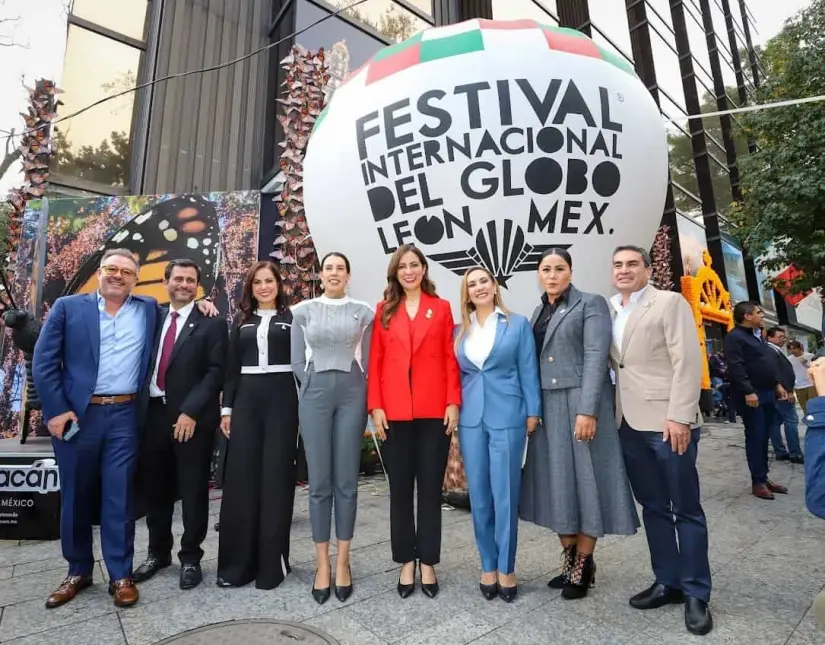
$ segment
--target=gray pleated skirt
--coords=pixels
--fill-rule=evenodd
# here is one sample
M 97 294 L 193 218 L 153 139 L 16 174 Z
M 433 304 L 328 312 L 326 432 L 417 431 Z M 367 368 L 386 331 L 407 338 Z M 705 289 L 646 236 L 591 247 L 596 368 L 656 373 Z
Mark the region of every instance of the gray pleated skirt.
M 574 436 L 575 420 L 581 388 L 543 390 L 543 420 L 529 439 L 527 458 L 523 472 L 519 514 L 521 519 L 546 527 L 561 535 L 584 534 L 598 538 L 608 534 L 635 535 L 640 524 L 626 472 L 614 415 L 612 387 L 608 380 L 604 387 L 599 409 L 596 434 L 592 442 L 577 442 Z

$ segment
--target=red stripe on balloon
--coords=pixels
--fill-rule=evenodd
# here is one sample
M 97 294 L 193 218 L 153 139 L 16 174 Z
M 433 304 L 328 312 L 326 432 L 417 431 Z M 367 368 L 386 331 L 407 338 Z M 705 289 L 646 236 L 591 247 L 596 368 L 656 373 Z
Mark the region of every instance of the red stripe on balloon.
M 402 50 L 389 57 L 379 60 L 373 59 L 370 64 L 367 74 L 366 85 L 368 85 L 420 63 L 420 55 L 421 43 L 416 44 Z
M 550 49 L 558 51 L 601 59 L 601 54 L 595 42 L 583 35 L 579 36 L 570 35 L 556 31 L 544 30 L 544 34 Z
M 482 29 L 499 30 L 509 30 L 534 29 L 538 27 L 538 23 L 534 20 L 530 19 L 521 19 L 505 21 L 500 21 L 485 19 L 479 19 L 478 22 Z

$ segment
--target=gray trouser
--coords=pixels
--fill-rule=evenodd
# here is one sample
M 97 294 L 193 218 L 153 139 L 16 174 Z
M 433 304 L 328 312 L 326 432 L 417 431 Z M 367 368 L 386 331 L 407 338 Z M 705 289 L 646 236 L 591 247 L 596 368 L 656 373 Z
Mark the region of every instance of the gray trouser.
M 336 371 L 315 372 L 311 363 L 300 392 L 299 407 L 300 432 L 303 439 L 309 478 L 309 509 L 313 540 L 317 543 L 328 542 L 330 538 L 332 508 L 334 499 L 336 537 L 340 540 L 352 540 L 357 508 L 357 492 L 361 450 L 367 421 L 365 376 L 355 361 L 350 372 Z

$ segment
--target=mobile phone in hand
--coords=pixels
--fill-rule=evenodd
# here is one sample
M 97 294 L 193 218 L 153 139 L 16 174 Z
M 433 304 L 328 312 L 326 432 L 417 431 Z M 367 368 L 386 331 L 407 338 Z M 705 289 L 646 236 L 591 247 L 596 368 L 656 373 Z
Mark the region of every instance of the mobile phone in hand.
M 69 421 L 64 428 L 64 432 L 62 437 L 62 441 L 69 441 L 79 430 L 79 424 L 75 421 Z

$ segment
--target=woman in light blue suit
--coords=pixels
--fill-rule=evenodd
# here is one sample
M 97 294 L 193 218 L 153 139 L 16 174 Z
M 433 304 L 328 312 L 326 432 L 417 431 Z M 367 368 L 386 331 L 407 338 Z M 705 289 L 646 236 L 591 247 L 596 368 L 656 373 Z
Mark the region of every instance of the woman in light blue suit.
M 527 435 L 535 429 L 541 414 L 541 394 L 536 355 L 530 324 L 526 317 L 508 312 L 502 302 L 496 281 L 485 268 L 472 268 L 464 275 L 461 288 L 461 322 L 454 342 L 461 372 L 462 404 L 459 420 L 459 440 L 467 478 L 474 529 L 482 567 L 480 590 L 489 601 L 498 595 L 506 602 L 512 602 L 518 593 L 514 570 L 517 541 L 518 511 L 523 461 Z

